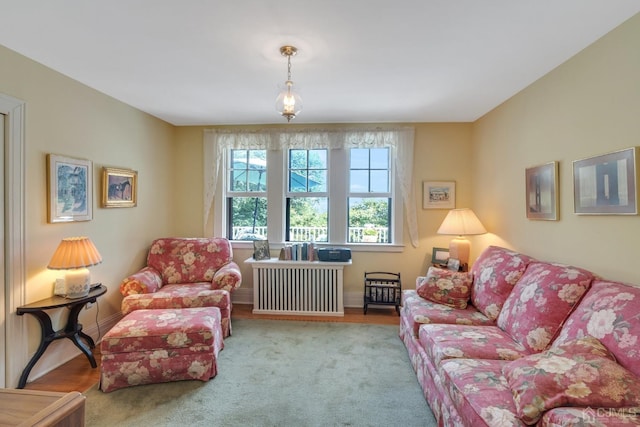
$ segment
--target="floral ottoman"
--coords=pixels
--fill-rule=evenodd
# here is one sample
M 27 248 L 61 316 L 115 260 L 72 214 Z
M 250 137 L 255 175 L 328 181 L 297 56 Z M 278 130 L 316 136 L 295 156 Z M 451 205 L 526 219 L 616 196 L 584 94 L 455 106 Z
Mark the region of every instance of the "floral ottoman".
M 216 307 L 197 308 L 142 310 L 133 311 L 121 319 L 103 338 L 101 345 L 101 374 L 100 387 L 103 392 L 109 392 L 125 387 L 144 384 L 197 379 L 205 382 L 217 374 L 217 355 L 223 347 L 223 339 L 220 310 Z

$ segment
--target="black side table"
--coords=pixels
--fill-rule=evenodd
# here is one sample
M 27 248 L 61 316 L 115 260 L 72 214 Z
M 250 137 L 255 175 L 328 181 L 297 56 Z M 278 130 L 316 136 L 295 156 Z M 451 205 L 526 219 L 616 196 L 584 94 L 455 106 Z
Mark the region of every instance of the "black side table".
M 22 389 L 26 384 L 30 371 L 45 351 L 51 342 L 60 339 L 67 338 L 71 340 L 88 358 L 92 368 L 96 368 L 97 364 L 91 350 L 96 347 L 92 338 L 88 335 L 82 332 L 82 325 L 78 323 L 78 316 L 84 306 L 88 303 L 95 303 L 98 297 L 106 293 L 107 288 L 100 284 L 90 290 L 88 295 L 84 297 L 74 299 L 70 299 L 60 296 L 55 296 L 48 298 L 26 305 L 18 307 L 16 312 L 19 316 L 28 313 L 37 318 L 40 324 L 42 333 L 41 341 L 37 350 L 23 371 L 19 381 L 18 388 Z M 67 307 L 70 311 L 66 326 L 62 329 L 54 332 L 51 319 L 46 310 L 55 309 Z M 81 336 L 88 343 L 86 344 L 80 340 Z

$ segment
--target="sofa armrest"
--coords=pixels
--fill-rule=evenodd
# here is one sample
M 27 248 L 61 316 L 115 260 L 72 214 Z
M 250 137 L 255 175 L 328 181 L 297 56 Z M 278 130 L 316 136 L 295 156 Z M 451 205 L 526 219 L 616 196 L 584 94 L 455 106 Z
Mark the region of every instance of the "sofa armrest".
M 215 272 L 212 281 L 212 285 L 214 289 L 223 289 L 231 292 L 241 286 L 242 278 L 241 272 L 239 266 L 234 261 L 230 261 Z
M 158 271 L 151 267 L 146 267 L 122 280 L 120 286 L 120 292 L 124 297 L 134 294 L 143 294 L 157 292 L 162 286 L 162 277 Z

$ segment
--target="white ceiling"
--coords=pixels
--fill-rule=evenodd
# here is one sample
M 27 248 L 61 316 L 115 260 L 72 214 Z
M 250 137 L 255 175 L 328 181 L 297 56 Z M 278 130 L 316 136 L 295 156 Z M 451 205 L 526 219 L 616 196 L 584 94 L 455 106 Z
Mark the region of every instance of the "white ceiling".
M 107 1 L 71 0 L 0 0 L 0 44 L 5 46 L 104 93 L 176 125 L 252 124 L 287 123 L 274 109 L 278 86 L 286 80 L 286 59 L 279 54 L 279 47 L 289 43 L 299 48 L 299 54 L 292 58 L 292 77 L 304 101 L 304 109 L 294 121 L 304 123 L 474 121 L 640 11 L 640 0 L 300 0 L 292 2 L 269 0 L 115 0 Z

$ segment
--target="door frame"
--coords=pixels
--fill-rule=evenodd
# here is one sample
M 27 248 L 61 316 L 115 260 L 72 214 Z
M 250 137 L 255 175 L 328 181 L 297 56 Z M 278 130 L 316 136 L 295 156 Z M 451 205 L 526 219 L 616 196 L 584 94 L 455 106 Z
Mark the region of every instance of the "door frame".
M 0 387 L 13 388 L 17 386 L 21 371 L 27 359 L 28 344 L 26 330 L 26 324 L 22 316 L 16 316 L 16 307 L 24 305 L 26 294 L 25 283 L 26 279 L 25 230 L 25 102 L 21 100 L 0 93 L 0 113 L 5 115 L 4 161 L 5 207 L 4 240 L 5 260 L 4 307 L 4 316 L 0 320 L 0 327 L 4 328 L 4 341 L 5 363 L 0 368 Z

